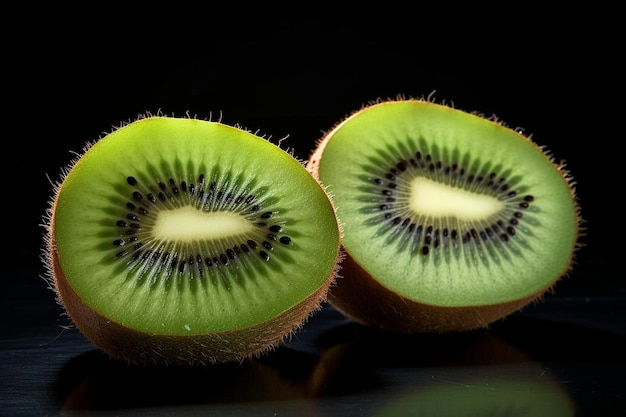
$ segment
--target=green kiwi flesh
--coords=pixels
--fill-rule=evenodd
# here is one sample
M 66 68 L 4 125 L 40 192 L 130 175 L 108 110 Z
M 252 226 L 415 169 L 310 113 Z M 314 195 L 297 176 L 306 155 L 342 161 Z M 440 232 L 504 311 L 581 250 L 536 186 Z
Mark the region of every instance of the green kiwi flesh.
M 571 269 L 580 231 L 579 208 L 570 175 L 547 152 L 521 133 L 507 127 L 499 121 L 426 100 L 410 99 L 392 99 L 369 104 L 340 122 L 321 139 L 306 166 L 323 185 L 331 197 L 342 228 L 342 246 L 346 254 L 339 280 L 328 295 L 330 303 L 359 322 L 395 331 L 412 332 L 448 332 L 484 327 L 539 298 Z
M 239 128 L 205 120 L 158 116 L 142 116 L 95 141 L 64 171 L 48 210 L 46 261 L 50 271 L 49 277 L 59 299 L 76 326 L 98 347 L 114 357 L 133 363 L 186 364 L 238 361 L 270 350 L 301 326 L 322 303 L 334 278 L 339 257 L 339 229 L 332 205 L 321 186 L 295 157 L 266 139 Z

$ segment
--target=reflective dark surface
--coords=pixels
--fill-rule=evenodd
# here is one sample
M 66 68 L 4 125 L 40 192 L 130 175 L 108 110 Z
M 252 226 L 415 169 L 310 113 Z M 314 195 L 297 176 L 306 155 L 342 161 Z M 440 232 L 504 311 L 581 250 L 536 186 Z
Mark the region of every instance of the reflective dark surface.
M 624 297 L 547 297 L 542 303 L 530 306 L 487 329 L 452 335 L 406 335 L 384 334 L 349 321 L 328 305 L 284 346 L 261 358 L 240 363 L 194 368 L 157 368 L 130 366 L 107 358 L 71 327 L 45 286 L 32 276 L 13 276 L 26 284 L 17 286 L 2 298 L 3 317 L 12 317 L 2 325 L 0 392 L 1 415 L 12 416 L 82 415 L 193 416 L 205 415 L 386 416 L 622 416 L 626 408 L 626 301 Z
M 73 415 L 120 416 L 440 416 L 624 416 L 626 411 L 626 295 L 622 229 L 623 128 L 621 10 L 586 4 L 555 8 L 512 3 L 505 8 L 469 3 L 423 3 L 360 5 L 356 8 L 302 4 L 296 7 L 234 2 L 124 6 L 90 4 L 88 8 L 53 3 L 13 5 L 3 26 L 3 193 L 3 266 L 0 270 L 0 411 L 1 417 Z M 239 125 L 275 140 L 304 161 L 324 131 L 368 101 L 400 95 L 422 98 L 433 93 L 434 100 L 498 118 L 512 127 L 519 127 L 565 165 L 575 178 L 586 231 L 573 274 L 559 283 L 551 295 L 485 330 L 453 335 L 384 335 L 351 322 L 327 306 L 285 346 L 256 361 L 197 369 L 161 369 L 130 367 L 107 359 L 70 326 L 41 277 L 42 217 L 61 169 L 90 141 L 144 112 L 197 116 Z

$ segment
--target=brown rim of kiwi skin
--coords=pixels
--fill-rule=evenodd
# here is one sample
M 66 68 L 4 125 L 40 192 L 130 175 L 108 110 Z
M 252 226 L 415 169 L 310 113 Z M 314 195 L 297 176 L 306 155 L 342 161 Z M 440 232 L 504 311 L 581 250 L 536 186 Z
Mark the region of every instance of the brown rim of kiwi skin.
M 328 294 L 328 302 L 346 316 L 361 324 L 378 328 L 383 331 L 403 333 L 446 333 L 450 331 L 464 331 L 485 327 L 532 302 L 541 296 L 543 292 L 506 303 L 476 307 L 443 307 L 419 303 L 401 296 L 383 286 L 359 266 L 351 257 L 347 256 L 342 263 L 342 276 L 337 284 L 331 288 Z
M 441 333 L 472 330 L 486 327 L 533 302 L 540 302 L 547 293 L 552 291 L 557 282 L 570 274 L 576 261 L 576 254 L 583 246 L 579 239 L 585 234 L 578 199 L 574 186 L 574 181 L 565 168 L 564 163 L 557 164 L 547 151 L 536 144 L 531 138 L 520 133 L 520 135 L 531 143 L 552 162 L 568 184 L 576 215 L 576 242 L 569 262 L 561 273 L 543 289 L 523 298 L 504 303 L 480 306 L 464 307 L 448 307 L 431 305 L 410 300 L 385 287 L 359 265 L 342 246 L 343 258 L 341 262 L 341 273 L 327 295 L 328 302 L 346 316 L 361 324 L 376 327 L 384 331 L 407 333 L 420 333 L 424 332 Z M 318 141 L 307 162 L 306 167 L 316 180 L 321 183 L 319 172 L 320 163 L 324 150 L 334 131 L 338 130 L 348 119 L 374 105 L 396 101 L 416 101 L 436 103 L 431 94 L 426 98 L 409 98 L 399 95 L 395 98 L 379 99 L 366 103 L 359 109 L 351 113 L 339 121 L 329 130 Z M 489 119 L 478 113 L 471 113 L 507 128 L 505 123 L 495 118 Z M 453 108 L 453 104 L 441 103 Z
M 48 262 L 55 290 L 59 301 L 78 329 L 92 342 L 111 357 L 135 364 L 176 365 L 210 364 L 239 361 L 262 355 L 274 349 L 284 342 L 303 325 L 310 316 L 320 309 L 327 296 L 329 287 L 335 278 L 337 266 L 321 287 L 298 304 L 269 321 L 242 330 L 205 335 L 185 336 L 154 335 L 134 330 L 106 318 L 87 306 L 70 286 L 60 264 L 53 235 L 49 235 Z M 250 339 L 249 334 L 257 334 L 256 338 Z

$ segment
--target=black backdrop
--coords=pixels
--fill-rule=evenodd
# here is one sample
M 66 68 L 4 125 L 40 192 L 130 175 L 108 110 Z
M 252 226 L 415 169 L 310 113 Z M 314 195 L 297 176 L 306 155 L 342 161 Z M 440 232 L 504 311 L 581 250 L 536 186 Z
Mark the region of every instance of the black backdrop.
M 617 268 L 621 212 L 619 177 L 622 99 L 617 78 L 619 50 L 618 27 L 613 25 L 618 12 L 571 5 L 566 9 L 531 9 L 512 3 L 502 10 L 484 6 L 410 3 L 403 5 L 321 7 L 296 3 L 287 7 L 252 5 L 213 5 L 207 2 L 196 5 L 170 4 L 163 6 L 23 6 L 6 13 L 3 40 L 4 139 L 5 171 L 4 222 L 12 230 L 4 244 L 9 267 L 29 271 L 25 279 L 38 280 L 43 270 L 39 258 L 43 240 L 42 217 L 52 191 L 50 180 L 58 179 L 61 168 L 89 141 L 144 112 L 219 118 L 226 124 L 239 124 L 277 140 L 288 137 L 284 143 L 304 160 L 325 130 L 367 101 L 398 96 L 421 97 L 433 93 L 437 101 L 453 102 L 457 108 L 495 115 L 512 127 L 522 127 L 534 140 L 550 149 L 557 160 L 565 160 L 576 181 L 587 232 L 575 272 L 558 287 L 562 295 L 624 294 L 626 290 Z M 12 287 L 9 279 L 1 286 Z

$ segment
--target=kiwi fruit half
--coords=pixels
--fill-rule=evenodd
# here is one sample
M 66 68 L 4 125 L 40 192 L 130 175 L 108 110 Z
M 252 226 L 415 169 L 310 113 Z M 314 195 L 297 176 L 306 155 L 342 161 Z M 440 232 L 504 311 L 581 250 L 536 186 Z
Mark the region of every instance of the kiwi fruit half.
M 547 151 L 518 130 L 511 129 L 499 120 L 424 99 L 396 98 L 369 103 L 342 120 L 320 139 L 307 164 L 307 168 L 325 187 L 333 202 L 342 230 L 342 246 L 346 256 L 337 285 L 331 288 L 328 300 L 343 313 L 359 322 L 391 331 L 410 332 L 442 332 L 467 330 L 484 327 L 540 298 L 561 278 L 570 272 L 579 242 L 581 218 L 573 180 L 563 163 L 557 163 Z
M 45 259 L 53 289 L 76 327 L 94 344 L 113 357 L 132 363 L 159 364 L 189 364 L 239 361 L 269 351 L 302 326 L 308 317 L 319 308 L 335 275 L 340 254 L 339 228 L 331 202 L 320 184 L 306 170 L 303 162 L 267 139 L 236 126 L 188 117 L 158 115 L 143 115 L 86 145 L 84 151 L 63 170 L 46 215 L 46 242 Z

